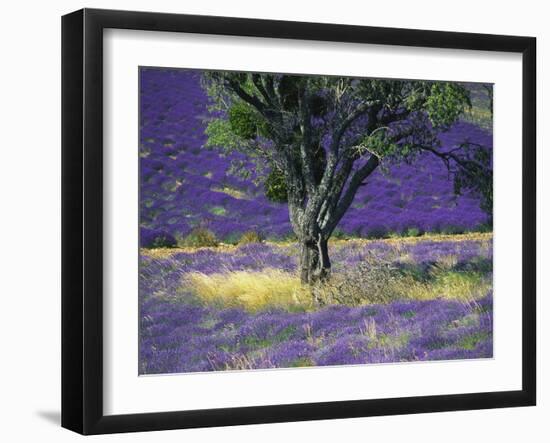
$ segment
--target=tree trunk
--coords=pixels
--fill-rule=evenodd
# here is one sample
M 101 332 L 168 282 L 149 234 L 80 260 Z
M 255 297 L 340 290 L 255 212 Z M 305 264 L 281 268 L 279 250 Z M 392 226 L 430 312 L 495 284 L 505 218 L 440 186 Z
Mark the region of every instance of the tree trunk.
M 301 283 L 312 285 L 325 280 L 330 276 L 330 268 L 331 266 L 328 251 L 328 240 L 319 236 L 317 241 L 311 238 L 303 240 L 300 243 L 301 250 L 300 255 L 300 267 Z

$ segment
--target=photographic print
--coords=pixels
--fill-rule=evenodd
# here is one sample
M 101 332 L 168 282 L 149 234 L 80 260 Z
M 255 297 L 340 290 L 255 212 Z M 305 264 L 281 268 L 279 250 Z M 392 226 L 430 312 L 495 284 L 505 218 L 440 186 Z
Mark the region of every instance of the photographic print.
M 139 375 L 492 358 L 493 354 L 493 85 L 480 83 L 199 70 L 151 67 L 139 67 L 139 212 Z

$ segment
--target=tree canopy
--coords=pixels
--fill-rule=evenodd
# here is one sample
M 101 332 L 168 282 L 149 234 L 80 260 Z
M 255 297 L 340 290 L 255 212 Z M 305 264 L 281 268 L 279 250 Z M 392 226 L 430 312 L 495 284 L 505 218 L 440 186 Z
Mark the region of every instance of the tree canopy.
M 352 203 L 357 190 L 380 165 L 415 159 L 420 153 L 428 152 L 439 157 L 453 174 L 456 193 L 466 188 L 479 192 L 486 210 L 492 208 L 492 172 L 491 156 L 485 147 L 464 141 L 460 146 L 444 149 L 438 137 L 441 132 L 447 130 L 471 104 L 468 90 L 460 83 L 404 80 L 365 79 L 331 76 L 306 76 L 279 74 L 242 73 L 213 71 L 204 73 L 203 83 L 211 99 L 211 118 L 207 127 L 208 145 L 230 152 L 237 151 L 243 153 L 256 164 L 255 177 L 265 182 L 268 197 L 278 201 L 287 201 L 292 227 L 309 255 L 302 257 L 302 262 L 307 261 L 310 275 L 316 267 L 321 275 L 324 265 L 329 266 L 326 242 Z M 241 168 L 242 175 L 251 173 L 245 168 Z M 304 280 L 309 281 L 309 273 Z

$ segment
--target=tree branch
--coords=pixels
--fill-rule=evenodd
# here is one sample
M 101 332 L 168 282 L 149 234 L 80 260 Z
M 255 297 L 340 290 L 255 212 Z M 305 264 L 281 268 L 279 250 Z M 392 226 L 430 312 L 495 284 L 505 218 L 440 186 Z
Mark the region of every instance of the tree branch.
M 472 165 L 474 165 L 480 169 L 484 168 L 480 164 L 472 160 L 466 160 L 462 159 L 454 153 L 455 149 L 445 152 L 441 152 L 431 146 L 425 145 L 416 145 L 419 149 L 430 152 L 443 160 L 449 169 L 449 164 L 450 160 L 452 160 L 465 169 Z
M 315 192 L 314 158 L 314 154 L 311 148 L 311 126 L 309 105 L 307 92 L 304 88 L 300 93 L 299 100 L 300 127 L 302 135 L 302 139 L 300 142 L 300 152 L 303 174 L 309 198 L 312 198 Z
M 341 166 L 339 171 L 335 174 L 335 178 L 332 182 L 331 191 L 325 199 L 325 202 L 322 207 L 319 214 L 318 219 L 321 225 L 321 228 L 324 228 L 330 219 L 332 214 L 334 211 L 343 191 L 346 182 L 352 169 L 354 162 L 352 159 L 347 159 Z
M 358 170 L 355 173 L 350 181 L 347 189 L 337 205 L 333 215 L 330 220 L 325 229 L 329 235 L 334 229 L 348 209 L 351 204 L 360 185 L 379 165 L 379 158 L 374 154 L 369 157 L 367 162 Z
M 244 101 L 256 108 L 261 114 L 268 118 L 268 116 L 266 113 L 266 105 L 259 99 L 255 96 L 250 94 L 243 90 L 239 83 L 233 80 L 229 79 L 225 79 L 226 81 L 226 86 L 234 92 L 238 96 Z
M 264 86 L 262 82 L 262 76 L 259 75 L 261 74 L 252 74 L 252 80 L 255 86 L 258 90 L 264 99 L 267 105 L 271 108 L 273 108 L 273 105 L 272 100 L 270 96 Z
M 370 103 L 364 103 L 357 107 L 354 112 L 353 112 L 346 117 L 335 132 L 332 142 L 332 150 L 337 151 L 342 137 L 345 133 L 348 128 L 360 117 L 367 113 L 372 114 L 374 110 L 374 104 Z

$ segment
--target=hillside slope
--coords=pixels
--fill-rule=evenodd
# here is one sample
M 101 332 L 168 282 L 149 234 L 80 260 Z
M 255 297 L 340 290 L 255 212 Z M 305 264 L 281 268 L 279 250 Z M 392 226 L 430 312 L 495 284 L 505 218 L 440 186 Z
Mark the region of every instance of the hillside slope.
M 214 151 L 202 148 L 205 140 L 203 119 L 207 116 L 207 98 L 200 85 L 200 72 L 174 69 L 141 68 L 140 75 L 140 225 L 145 228 L 168 233 L 174 236 L 186 236 L 193 227 L 206 226 L 222 240 L 232 241 L 245 231 L 254 230 L 267 237 L 284 237 L 292 233 L 286 205 L 270 202 L 264 195 L 264 188 L 226 173 L 232 160 L 247 160 L 235 154 L 227 158 Z M 487 216 L 479 209 L 479 200 L 471 195 L 454 196 L 452 179 L 441 160 L 428 155 L 418 158 L 414 163 L 391 166 L 387 174 L 377 171 L 359 191 L 353 205 L 339 225 L 339 231 L 348 235 L 363 236 L 383 236 L 390 232 L 406 232 L 407 230 L 457 232 L 476 229 L 486 222 Z M 492 147 L 492 134 L 476 125 L 462 121 L 441 137 L 445 147 L 452 148 L 465 139 Z

